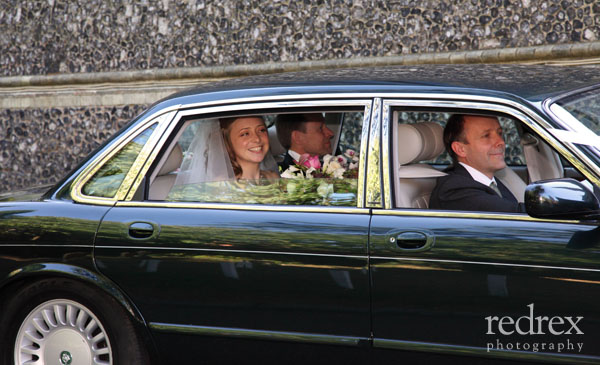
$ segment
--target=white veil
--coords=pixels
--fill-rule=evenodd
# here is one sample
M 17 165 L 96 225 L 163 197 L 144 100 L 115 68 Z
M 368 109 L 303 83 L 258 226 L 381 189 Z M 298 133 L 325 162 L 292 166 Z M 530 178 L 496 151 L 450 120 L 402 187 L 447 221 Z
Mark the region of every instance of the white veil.
M 275 172 L 279 175 L 279 167 L 275 159 L 272 154 L 270 148 L 269 150 L 269 154 L 268 152 L 260 165 L 260 169 Z
M 235 180 L 235 176 L 228 153 L 225 146 L 219 122 L 217 119 L 212 119 L 201 122 L 188 149 L 184 153 L 183 161 L 179 172 L 175 181 L 175 186 L 180 185 L 214 181 Z

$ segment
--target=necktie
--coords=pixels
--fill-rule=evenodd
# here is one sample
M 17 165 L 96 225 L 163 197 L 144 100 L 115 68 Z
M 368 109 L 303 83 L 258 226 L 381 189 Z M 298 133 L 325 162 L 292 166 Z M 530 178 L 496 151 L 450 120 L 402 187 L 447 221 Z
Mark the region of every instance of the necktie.
M 496 181 L 492 181 L 489 186 L 491 188 L 501 197 L 502 197 L 502 195 L 496 183 L 494 182 Z

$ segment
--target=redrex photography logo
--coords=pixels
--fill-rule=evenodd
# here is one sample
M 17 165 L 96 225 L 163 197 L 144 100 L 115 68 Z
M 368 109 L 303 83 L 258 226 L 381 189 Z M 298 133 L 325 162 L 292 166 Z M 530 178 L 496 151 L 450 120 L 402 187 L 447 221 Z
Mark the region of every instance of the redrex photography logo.
M 519 317 L 491 315 L 485 318 L 487 325 L 487 335 L 498 335 L 496 339 L 487 343 L 487 351 L 498 350 L 506 350 L 540 352 L 554 352 L 558 353 L 571 352 L 582 353 L 584 342 L 573 341 L 570 336 L 580 336 L 585 333 L 580 329 L 584 316 L 552 316 L 535 314 L 535 304 L 531 302 L 527 307 L 529 313 Z

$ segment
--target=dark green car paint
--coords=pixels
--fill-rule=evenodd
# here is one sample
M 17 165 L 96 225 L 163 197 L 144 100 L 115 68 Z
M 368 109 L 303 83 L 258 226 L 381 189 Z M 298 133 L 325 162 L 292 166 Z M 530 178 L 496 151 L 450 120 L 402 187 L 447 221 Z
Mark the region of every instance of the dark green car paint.
M 115 207 L 107 214 L 99 229 L 95 256 L 100 270 L 128 293 L 149 321 L 152 328 L 161 332 L 205 334 L 209 332 L 246 331 L 244 338 L 270 335 L 275 338 L 318 343 L 316 336 L 330 335 L 329 342 L 356 345 L 370 336 L 369 283 L 367 251 L 369 214 L 366 209 L 364 214 L 242 211 L 232 210 Z M 128 235 L 131 222 L 152 222 L 161 232 L 149 240 L 139 240 Z M 292 333 L 292 337 L 283 336 L 282 332 Z
M 585 224 L 495 219 L 436 217 L 414 217 L 375 215 L 371 227 L 371 267 L 373 279 L 373 328 L 375 345 L 388 348 L 411 349 L 412 342 L 477 349 L 486 353 L 489 342 L 494 345 L 521 342 L 533 343 L 567 341 L 563 336 L 506 336 L 498 333 L 488 334 L 486 317 L 493 316 L 518 318 L 530 314 L 527 305 L 534 303 L 537 315 L 556 316 L 584 316 L 581 325 L 583 335 L 566 336 L 571 342 L 584 344 L 583 349 L 568 352 L 569 355 L 600 356 L 600 349 L 593 344 L 600 329 L 600 313 L 593 298 L 600 296 L 598 276 L 600 269 L 600 229 L 596 223 Z M 401 247 L 390 239 L 398 231 L 431 232 L 435 242 L 430 250 L 414 253 Z M 549 357 L 538 353 L 538 360 Z
M 162 362 L 171 363 L 213 359 L 222 363 L 245 361 L 259 355 L 266 362 L 281 362 L 282 357 L 305 360 L 309 353 L 322 362 L 379 362 L 380 356 L 389 355 L 394 363 L 415 360 L 464 363 L 494 357 L 522 360 L 593 363 L 599 361 L 600 316 L 597 309 L 600 233 L 597 222 L 555 222 L 487 217 L 481 218 L 432 215 L 407 215 L 331 212 L 274 211 L 193 208 L 96 206 L 72 202 L 70 194 L 73 181 L 101 152 L 111 148 L 112 138 L 43 196 L 31 191 L 18 195 L 2 194 L 0 205 L 0 286 L 3 301 L 11 298 L 10 283 L 57 275 L 74 277 L 108 292 L 150 329 Z M 582 67 L 548 71 L 547 67 L 444 65 L 440 66 L 324 71 L 288 76 L 268 76 L 205 86 L 162 100 L 127 126 L 120 134 L 159 110 L 181 106 L 182 110 L 203 103 L 225 105 L 237 98 L 261 100 L 289 94 L 289 99 L 314 100 L 314 94 L 331 94 L 338 98 L 354 93 L 356 99 L 371 95 L 419 95 L 415 100 L 452 93 L 467 101 L 471 97 L 506 99 L 506 105 L 521 105 L 555 128 L 559 127 L 540 106 L 545 98 L 600 81 L 599 76 Z M 488 343 L 520 341 L 521 337 L 488 334 L 487 316 L 525 317 L 533 302 L 536 315 L 581 317 L 582 334 L 569 337 L 572 342 L 584 342 L 582 353 L 500 352 L 488 349 Z M 553 338 L 533 336 L 530 341 L 558 341 Z M 439 357 L 435 353 L 455 355 Z

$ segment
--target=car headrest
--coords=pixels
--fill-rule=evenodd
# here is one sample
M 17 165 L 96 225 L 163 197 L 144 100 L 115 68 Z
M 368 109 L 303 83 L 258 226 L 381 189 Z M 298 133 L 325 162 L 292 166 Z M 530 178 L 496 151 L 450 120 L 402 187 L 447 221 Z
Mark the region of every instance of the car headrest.
M 421 161 L 430 160 L 434 159 L 444 151 L 443 134 L 443 129 L 441 125 L 433 122 L 424 122 L 413 124 L 398 124 L 398 160 L 400 165 L 404 165 Z
M 182 150 L 179 144 L 175 144 L 168 157 L 164 164 L 162 166 L 157 176 L 166 175 L 178 169 L 181 165 L 183 159 L 183 155 Z
M 281 144 L 277 136 L 277 134 L 275 126 L 272 126 L 272 127 L 268 129 L 270 148 L 271 154 L 275 156 L 280 155 L 281 155 L 287 152 L 286 150 Z

